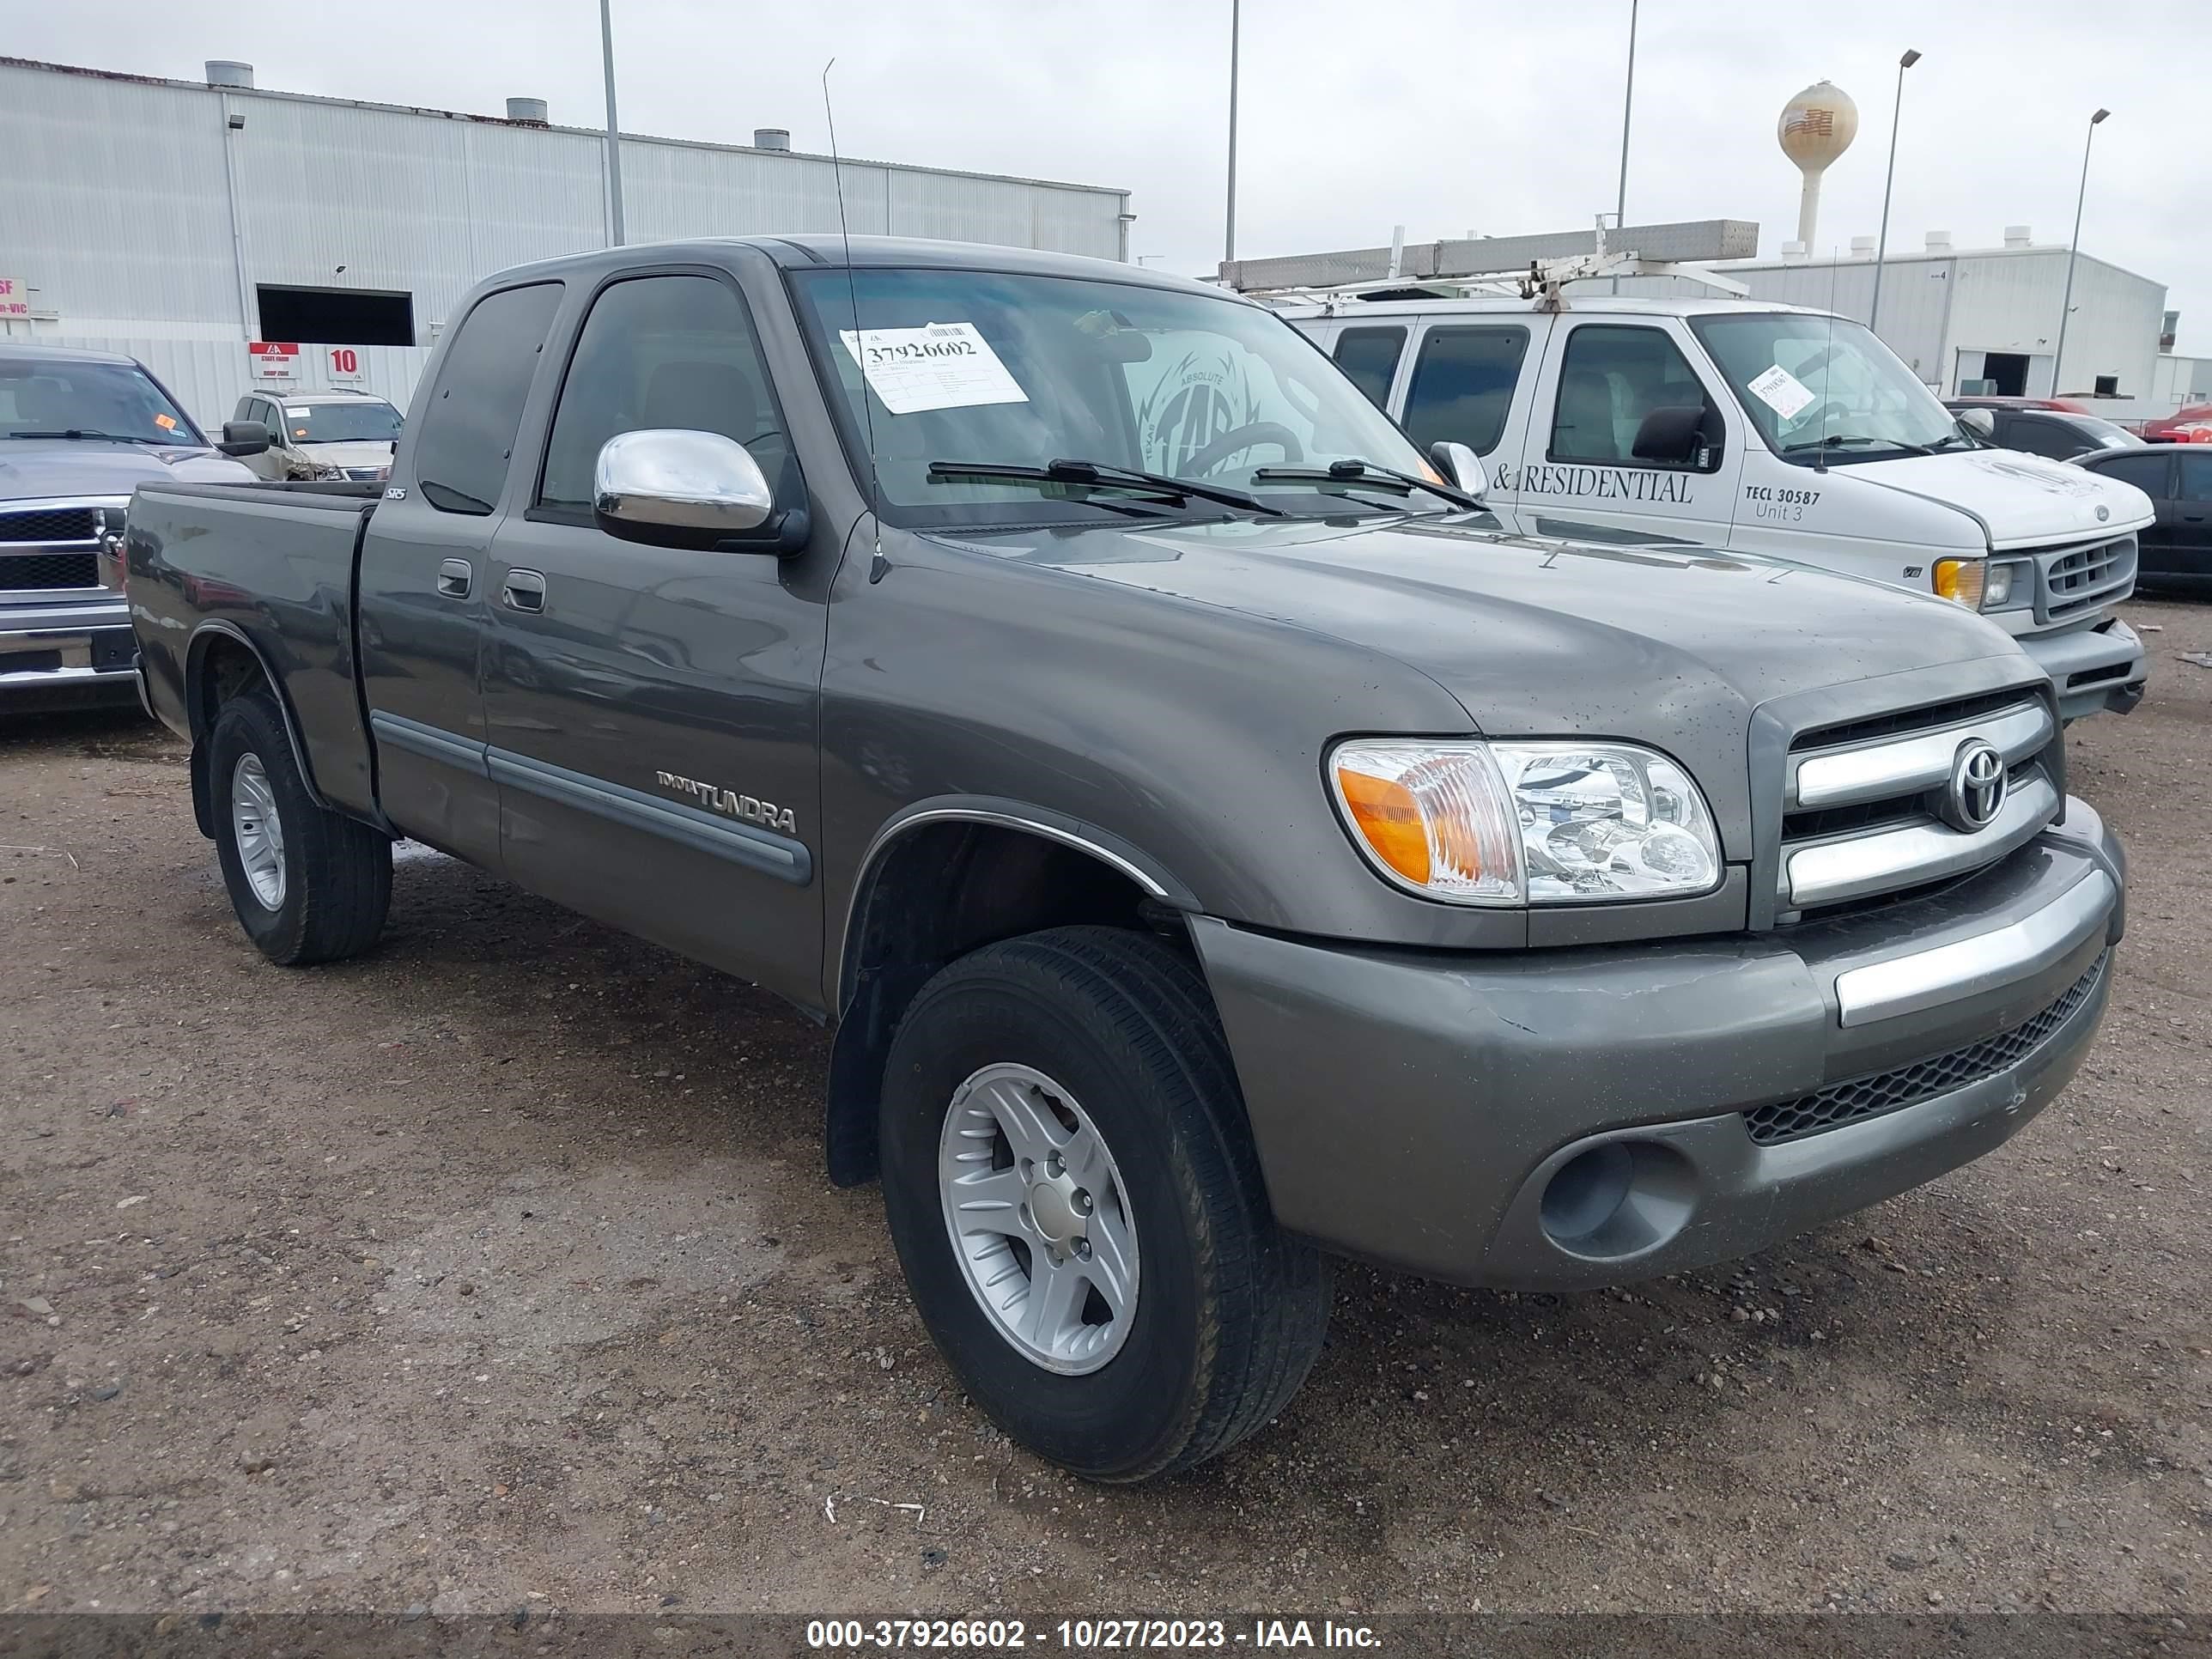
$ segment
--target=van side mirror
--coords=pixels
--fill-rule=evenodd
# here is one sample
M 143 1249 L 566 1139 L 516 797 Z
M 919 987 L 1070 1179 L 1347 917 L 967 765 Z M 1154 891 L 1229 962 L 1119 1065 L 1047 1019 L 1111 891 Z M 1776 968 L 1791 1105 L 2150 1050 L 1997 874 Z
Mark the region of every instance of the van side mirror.
M 1700 460 L 1703 452 L 1712 447 L 1705 436 L 1706 410 L 1703 404 L 1665 406 L 1651 410 L 1642 418 L 1632 447 L 1633 459 L 1686 465 Z
M 1960 412 L 1957 416 L 1958 423 L 1984 441 L 1993 439 L 1995 426 L 1994 413 L 1987 408 L 1972 408 Z
M 722 546 L 786 555 L 803 550 L 809 536 L 808 515 L 804 507 L 777 512 L 772 490 L 756 460 L 742 445 L 724 434 L 689 429 L 647 428 L 617 434 L 602 447 L 594 466 L 594 520 L 602 531 L 623 539 L 657 545 L 702 548 Z
M 246 457 L 266 453 L 272 445 L 269 428 L 261 422 L 250 420 L 240 421 L 233 420 L 223 422 L 222 441 L 215 447 L 223 454 L 234 457 Z
M 1478 454 L 1467 444 L 1440 440 L 1431 447 L 1430 459 L 1449 481 L 1465 494 L 1480 501 L 1486 495 L 1487 485 L 1486 472 Z

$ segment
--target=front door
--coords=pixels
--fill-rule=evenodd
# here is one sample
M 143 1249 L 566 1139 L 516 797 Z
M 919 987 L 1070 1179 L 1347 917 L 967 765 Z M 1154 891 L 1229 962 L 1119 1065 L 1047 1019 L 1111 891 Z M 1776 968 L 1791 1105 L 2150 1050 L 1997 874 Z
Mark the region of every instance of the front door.
M 1540 532 L 1552 528 L 1537 515 L 1567 522 L 1580 520 L 1721 546 L 1729 539 L 1746 434 L 1731 412 L 1712 396 L 1668 330 L 1655 325 L 1602 320 L 1577 321 L 1571 313 L 1554 326 L 1517 465 L 1498 469 L 1502 492 Z M 1686 449 L 1664 453 L 1653 447 L 1659 434 L 1694 422 L 1698 441 Z
M 2152 446 L 2100 459 L 2094 467 L 2099 475 L 2136 486 L 2149 496 L 2155 514 L 2154 522 L 2138 532 L 2139 570 L 2142 574 L 2176 574 L 2188 569 L 2179 546 L 2183 504 L 2178 499 L 2176 447 Z
M 363 687 L 377 757 L 380 802 L 387 817 L 406 834 L 489 869 L 499 867 L 498 800 L 487 769 L 478 658 L 489 617 L 486 557 L 507 501 L 510 453 L 563 289 L 559 283 L 540 283 L 489 293 L 465 316 L 438 367 L 437 391 L 413 434 L 407 460 L 371 519 L 359 572 L 358 625 Z
M 2173 507 L 2172 570 L 2202 579 L 2212 575 L 2212 453 L 2186 447 L 2176 457 L 2180 486 Z
M 723 272 L 672 269 L 614 280 L 591 301 L 553 413 L 532 506 L 501 528 L 486 585 L 492 617 L 485 675 L 490 767 L 500 789 L 505 872 L 527 888 L 802 1001 L 818 1000 L 822 930 L 816 714 L 826 639 L 826 592 L 838 550 L 828 541 L 781 562 L 772 553 L 647 546 L 605 534 L 592 519 L 594 465 L 606 439 L 637 428 L 716 431 L 746 445 L 785 505 L 803 500 L 801 481 L 744 297 Z

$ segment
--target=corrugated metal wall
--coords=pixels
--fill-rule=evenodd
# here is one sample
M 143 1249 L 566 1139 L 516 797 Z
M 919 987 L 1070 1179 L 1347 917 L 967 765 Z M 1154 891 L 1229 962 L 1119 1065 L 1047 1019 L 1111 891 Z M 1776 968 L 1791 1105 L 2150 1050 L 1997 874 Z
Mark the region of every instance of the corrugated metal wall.
M 117 350 L 141 357 L 204 423 L 219 423 L 248 386 L 244 341 L 258 334 L 252 289 L 261 283 L 405 291 L 412 295 L 418 344 L 412 348 L 358 347 L 366 388 L 406 404 L 433 343 L 431 330 L 480 277 L 509 265 L 605 245 L 604 144 L 599 135 L 270 94 L 241 93 L 0 63 L 0 274 L 21 278 L 58 319 L 0 323 L 0 337 Z M 1125 191 L 848 161 L 842 168 L 849 229 L 1030 246 L 1121 258 Z M 687 235 L 835 231 L 839 226 L 836 169 L 823 158 L 626 137 L 623 144 L 626 234 L 637 243 Z M 303 344 L 301 387 L 324 384 L 319 348 Z

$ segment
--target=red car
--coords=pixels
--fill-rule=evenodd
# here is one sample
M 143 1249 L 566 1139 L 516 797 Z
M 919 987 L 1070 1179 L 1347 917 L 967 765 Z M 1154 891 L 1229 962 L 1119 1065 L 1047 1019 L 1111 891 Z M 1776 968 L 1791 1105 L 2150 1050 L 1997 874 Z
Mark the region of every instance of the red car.
M 2183 407 L 2173 414 L 2158 420 L 2146 422 L 2141 428 L 2141 435 L 2149 442 L 2185 442 L 2212 443 L 2212 404 L 2200 404 Z

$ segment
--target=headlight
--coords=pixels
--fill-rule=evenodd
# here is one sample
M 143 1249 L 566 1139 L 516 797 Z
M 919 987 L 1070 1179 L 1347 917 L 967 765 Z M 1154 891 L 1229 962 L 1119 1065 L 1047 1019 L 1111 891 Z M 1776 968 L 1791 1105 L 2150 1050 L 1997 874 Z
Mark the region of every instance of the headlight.
M 2004 608 L 2014 603 L 2016 592 L 2027 578 L 2027 567 L 2016 562 L 1994 562 L 1988 565 L 1984 580 L 1984 592 L 1981 609 L 1986 611 Z
M 1987 561 L 1978 559 L 1944 559 L 1937 561 L 1933 568 L 1932 584 L 1935 593 L 1974 611 L 1983 608 Z
M 1711 814 L 1698 788 L 1674 763 L 1649 750 L 1620 744 L 1437 742 L 1356 739 L 1340 745 L 1330 757 L 1328 772 L 1352 837 L 1387 878 L 1427 897 L 1468 904 L 1560 903 L 1686 896 L 1712 890 L 1722 877 L 1721 857 Z

